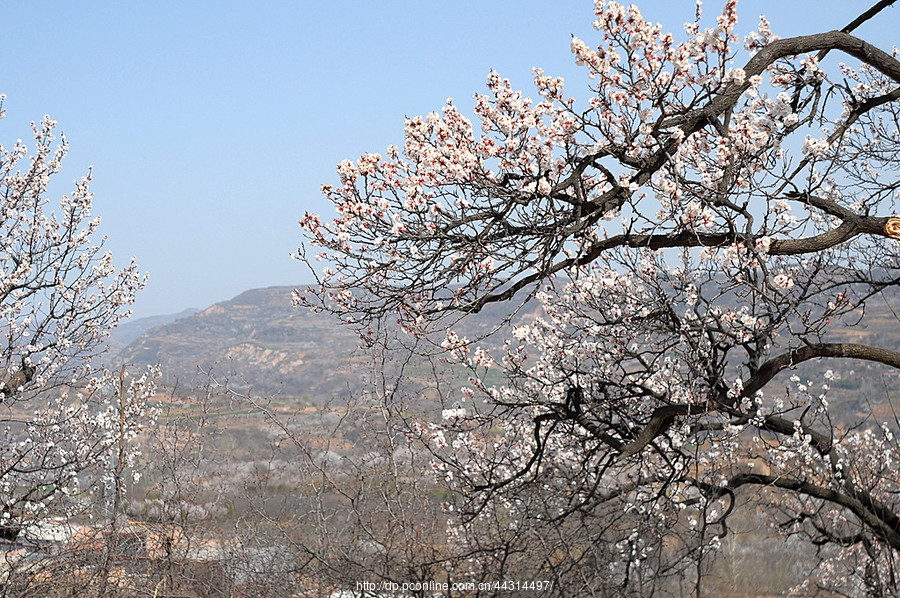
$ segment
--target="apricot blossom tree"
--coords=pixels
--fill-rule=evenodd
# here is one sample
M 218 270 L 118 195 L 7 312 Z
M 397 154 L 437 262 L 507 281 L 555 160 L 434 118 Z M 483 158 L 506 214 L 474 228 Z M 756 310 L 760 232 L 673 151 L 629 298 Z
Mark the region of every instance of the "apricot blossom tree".
M 728 518 L 747 496 L 773 504 L 772 519 L 783 531 L 836 547 L 840 558 L 821 567 L 819 581 L 852 592 L 898 593 L 896 569 L 900 552 L 896 422 L 837 423 L 829 405 L 829 386 L 848 359 L 900 368 L 900 351 L 839 337 L 836 325 L 865 325 L 876 302 L 895 300 L 900 277 L 897 158 L 900 147 L 900 60 L 853 33 L 894 3 L 882 0 L 841 30 L 779 39 L 762 17 L 756 30 L 739 39 L 735 0 L 706 28 L 699 12 L 678 38 L 646 20 L 636 8 L 595 0 L 595 42 L 572 38 L 571 49 L 588 82 L 577 102 L 559 78 L 534 70 L 538 101 L 527 98 L 496 72 L 489 73 L 486 94 L 475 97 L 475 125 L 449 100 L 441 112 L 406 120 L 404 145 L 338 165 L 339 184 L 322 187 L 338 214 L 332 221 L 307 213 L 301 221 L 308 243 L 329 266 L 318 270 L 304 251 L 319 285 L 294 295 L 297 303 L 335 312 L 374 346 L 384 342 L 393 324 L 416 350 L 441 354 L 469 370 L 469 383 L 446 402 L 442 421 L 418 422 L 408 430 L 433 451 L 432 468 L 453 487 L 451 537 L 477 561 L 498 553 L 474 548 L 474 526 L 499 517 L 508 523 L 499 536 L 523 538 L 524 530 L 551 529 L 538 569 L 552 575 L 584 567 L 592 550 L 603 550 L 604 562 L 590 561 L 604 585 L 645 593 L 658 578 L 641 573 L 641 563 L 681 576 L 696 564 L 696 593 L 700 593 L 703 557 L 728 533 Z M 456 327 L 460 318 L 504 301 L 540 306 L 539 314 L 493 332 L 508 335 L 501 347 L 490 338 L 466 338 Z M 826 360 L 822 379 L 801 379 L 793 369 L 810 360 Z M 573 594 L 601 591 L 588 581 Z
M 90 173 L 75 182 L 75 188 L 54 206 L 47 196 L 51 178 L 59 172 L 68 147 L 64 136 L 56 137 L 57 123 L 47 117 L 32 125 L 35 142 L 31 152 L 20 139 L 10 148 L 0 146 L 0 326 L 3 332 L 0 356 L 0 536 L 11 540 L 31 517 L 65 514 L 67 497 L 79 498 L 115 484 L 106 478 L 111 460 L 120 472 L 134 455 L 126 444 L 138 431 L 146 400 L 153 392 L 152 380 L 145 376 L 128 381 L 99 367 L 94 359 L 102 352 L 107 333 L 124 317 L 145 281 L 134 262 L 118 270 L 98 235 L 99 219 L 91 215 Z M 4 107 L 0 96 L 0 117 Z

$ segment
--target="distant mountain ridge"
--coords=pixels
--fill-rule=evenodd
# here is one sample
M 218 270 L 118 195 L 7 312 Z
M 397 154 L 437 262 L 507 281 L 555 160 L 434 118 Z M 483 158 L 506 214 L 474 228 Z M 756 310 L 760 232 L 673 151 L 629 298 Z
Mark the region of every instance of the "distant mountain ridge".
M 111 348 L 113 352 L 118 352 L 131 343 L 150 330 L 157 327 L 163 326 L 192 315 L 201 311 L 195 308 L 189 308 L 175 314 L 171 314 L 151 316 L 122 322 L 112 331 L 108 340 Z
M 217 303 L 203 310 L 188 310 L 175 314 L 126 322 L 114 333 L 111 345 L 112 365 L 130 364 L 140 366 L 158 363 L 162 369 L 165 384 L 191 388 L 203 385 L 211 373 L 219 381 L 227 380 L 231 388 L 261 394 L 303 398 L 320 401 L 346 395 L 348 389 L 359 385 L 364 363 L 362 356 L 356 351 L 359 339 L 356 333 L 330 315 L 291 307 L 291 285 L 247 290 L 230 300 Z M 833 406 L 848 415 L 866 413 L 866 398 L 883 396 L 886 384 L 900 393 L 900 372 L 876 364 L 851 360 L 812 361 L 782 375 L 786 378 L 794 373 L 811 380 L 820 378 L 825 369 L 833 369 L 840 376 L 829 393 Z M 834 341 L 864 342 L 900 351 L 900 336 L 896 335 L 897 319 L 886 307 L 872 304 L 867 311 L 867 326 L 835 324 L 829 336 Z M 511 304 L 489 304 L 483 311 L 453 326 L 461 334 L 473 338 L 490 332 L 508 313 Z M 538 316 L 539 306 L 532 302 L 512 319 L 517 323 Z M 411 363 L 405 376 L 417 378 L 419 365 Z
M 118 337 L 131 340 L 114 354 L 114 363 L 140 366 L 160 364 L 166 385 L 195 386 L 205 384 L 211 372 L 217 379 L 227 378 L 231 387 L 265 394 L 324 399 L 343 394 L 360 381 L 362 358 L 357 351 L 359 336 L 350 327 L 342 325 L 332 314 L 317 313 L 290 305 L 293 286 L 276 286 L 246 291 L 229 300 L 217 303 L 203 310 L 191 310 L 155 319 L 136 320 Z M 453 328 L 471 339 L 488 333 L 509 314 L 512 303 L 488 304 L 480 313 L 469 316 Z M 533 303 L 516 315 L 515 320 L 534 317 L 537 304 Z
M 351 375 L 349 357 L 356 347 L 357 337 L 352 331 L 336 325 L 333 317 L 291 307 L 291 292 L 295 287 L 279 286 L 246 291 L 227 301 L 217 303 L 208 308 L 166 317 L 169 321 L 148 328 L 118 352 L 118 362 L 138 365 L 159 364 L 168 383 L 196 384 L 209 372 L 221 379 L 228 377 L 233 386 L 266 393 L 278 393 L 293 396 L 331 392 Z

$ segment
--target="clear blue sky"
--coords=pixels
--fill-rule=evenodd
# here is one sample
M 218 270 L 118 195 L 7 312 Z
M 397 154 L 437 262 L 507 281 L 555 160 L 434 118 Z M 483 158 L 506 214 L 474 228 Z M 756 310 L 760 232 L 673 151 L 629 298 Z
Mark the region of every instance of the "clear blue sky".
M 486 74 L 493 68 L 531 95 L 531 68 L 539 65 L 549 74 L 566 76 L 568 92 L 580 99 L 586 95 L 585 79 L 573 65 L 568 47 L 571 33 L 592 42 L 592 4 L 589 0 L 427 1 L 189 1 L 5 0 L 0 6 L 0 93 L 7 93 L 7 118 L 0 123 L 0 142 L 10 146 L 18 136 L 28 140 L 30 122 L 50 113 L 70 140 L 71 152 L 60 179 L 68 183 L 94 166 L 95 207 L 118 263 L 133 255 L 152 280 L 134 309 L 137 317 L 202 308 L 252 287 L 304 283 L 308 278 L 303 266 L 288 257 L 302 241 L 297 221 L 306 209 L 332 215 L 319 193 L 321 183 L 335 181 L 334 167 L 340 160 L 402 142 L 403 117 L 439 110 L 448 96 L 470 114 L 472 93 L 483 91 Z M 784 36 L 842 27 L 871 3 L 842 0 L 745 0 L 739 4 L 741 33 L 754 28 L 760 12 L 768 15 L 776 33 Z M 694 11 L 693 0 L 637 1 L 645 17 L 678 32 Z M 900 7 L 889 10 L 869 37 L 891 40 L 900 22 Z M 704 7 L 708 20 L 717 15 L 722 3 L 708 0 Z

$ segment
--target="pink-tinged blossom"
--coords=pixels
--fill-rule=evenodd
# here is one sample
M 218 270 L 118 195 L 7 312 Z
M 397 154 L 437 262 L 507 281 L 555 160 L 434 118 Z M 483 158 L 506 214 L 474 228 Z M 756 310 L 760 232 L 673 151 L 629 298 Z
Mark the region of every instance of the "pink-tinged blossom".
M 773 279 L 773 284 L 777 287 L 783 289 L 789 289 L 793 288 L 794 284 L 793 277 L 789 274 L 784 273 L 780 273 L 775 275 Z
M 815 157 L 824 154 L 828 149 L 830 145 L 828 139 L 818 138 L 814 138 L 808 134 L 805 138 L 802 150 L 804 154 L 808 154 Z
M 467 414 L 467 410 L 464 408 L 454 408 L 452 409 L 444 409 L 442 412 L 442 419 L 446 420 L 453 421 L 460 419 L 465 418 Z

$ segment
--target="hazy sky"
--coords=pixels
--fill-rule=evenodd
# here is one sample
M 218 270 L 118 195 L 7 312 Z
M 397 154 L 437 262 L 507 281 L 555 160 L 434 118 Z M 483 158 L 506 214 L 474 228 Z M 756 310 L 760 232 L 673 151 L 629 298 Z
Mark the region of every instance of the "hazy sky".
M 320 184 L 336 180 L 334 167 L 340 160 L 402 142 L 403 117 L 439 110 L 448 96 L 470 115 L 473 93 L 483 91 L 487 72 L 494 68 L 532 96 L 531 67 L 541 66 L 547 74 L 566 76 L 568 92 L 579 99 L 586 97 L 586 78 L 574 67 L 569 49 L 571 33 L 592 43 L 592 4 L 589 0 L 425 1 L 189 1 L 0 1 L 0 93 L 7 93 L 7 118 L 0 123 L 0 143 L 11 146 L 18 137 L 28 140 L 30 122 L 50 113 L 71 144 L 60 195 L 93 164 L 95 205 L 117 261 L 123 265 L 132 254 L 152 279 L 134 309 L 137 317 L 205 307 L 253 287 L 304 283 L 309 277 L 301 264 L 288 258 L 302 240 L 297 221 L 306 210 L 332 215 L 319 193 Z M 746 0 L 739 4 L 741 34 L 755 27 L 760 12 L 768 15 L 777 34 L 786 36 L 842 27 L 871 3 L 842 0 Z M 645 17 L 679 33 L 694 11 L 693 0 L 653 0 L 638 3 Z M 900 8 L 893 8 L 866 30 L 871 40 L 892 40 L 900 20 Z M 709 0 L 704 6 L 708 23 L 719 13 L 721 2 Z

